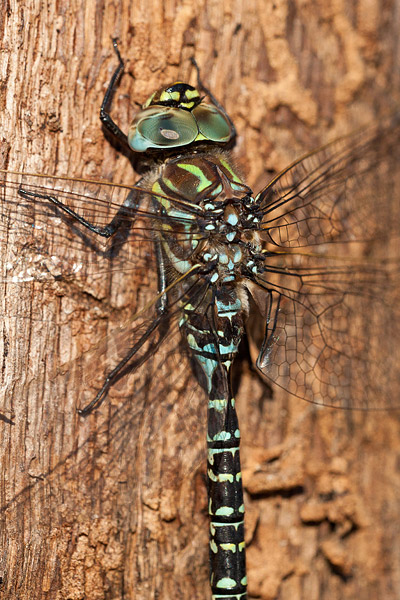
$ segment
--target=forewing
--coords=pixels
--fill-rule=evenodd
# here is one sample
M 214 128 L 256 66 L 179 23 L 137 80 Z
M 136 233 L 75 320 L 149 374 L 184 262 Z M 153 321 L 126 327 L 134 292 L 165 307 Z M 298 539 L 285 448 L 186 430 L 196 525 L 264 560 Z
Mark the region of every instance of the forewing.
M 8 294 L 3 294 L 0 309 L 7 338 L 15 340 L 22 320 L 31 323 L 30 336 L 39 336 L 44 327 L 52 338 L 58 339 L 59 355 L 46 362 L 46 369 L 51 372 L 51 377 L 70 377 L 72 372 L 79 371 L 82 390 L 81 405 L 90 401 L 101 386 L 105 377 L 141 339 L 157 318 L 157 309 L 160 298 L 154 241 L 162 216 L 146 190 L 138 186 L 134 189 L 102 183 L 6 172 L 0 172 L 0 195 L 1 199 L 0 232 L 8 254 L 2 265 L 1 284 Z M 157 361 L 163 361 L 169 352 L 176 353 L 180 341 L 176 321 L 177 304 L 187 285 L 175 285 L 169 292 L 171 299 L 168 312 L 160 321 L 160 325 L 134 354 L 126 370 L 133 372 L 150 356 L 157 354 Z M 86 228 L 53 204 L 49 197 L 54 197 L 96 227 L 105 228 L 124 205 L 121 227 L 110 239 L 104 238 Z M 165 339 L 170 330 L 174 342 L 160 351 L 159 338 Z M 170 203 L 181 206 L 179 199 L 170 199 Z
M 38 280 L 45 281 L 57 277 L 64 280 L 87 281 L 88 277 L 101 276 L 104 272 L 139 269 L 148 261 L 152 253 L 152 239 L 150 230 L 153 226 L 151 204 L 146 194 L 126 187 L 88 181 L 46 177 L 7 172 L 0 172 L 1 216 L 0 225 L 2 237 L 6 239 L 11 253 L 1 280 L 16 283 Z M 116 235 L 109 239 L 93 233 L 55 206 L 47 197 L 54 197 L 92 224 L 101 228 L 109 224 L 121 206 L 130 202 L 124 217 L 125 222 Z M 141 205 L 132 205 L 131 196 L 138 200 L 141 194 Z
M 336 140 L 298 160 L 282 172 L 256 196 L 262 208 L 264 237 L 266 241 L 281 248 L 308 248 L 332 243 L 341 244 L 360 242 L 368 244 L 397 235 L 399 231 L 398 192 L 396 172 L 399 168 L 400 142 L 400 113 L 385 119 L 382 123 L 353 133 Z
M 267 326 L 258 361 L 259 368 L 277 384 L 297 396 L 316 403 L 349 408 L 384 408 L 400 406 L 400 273 L 400 221 L 399 216 L 400 118 L 395 116 L 376 126 L 343 138 L 303 158 L 286 170 L 258 195 L 264 215 L 262 236 L 265 242 L 265 273 L 258 278 L 257 283 L 265 292 Z

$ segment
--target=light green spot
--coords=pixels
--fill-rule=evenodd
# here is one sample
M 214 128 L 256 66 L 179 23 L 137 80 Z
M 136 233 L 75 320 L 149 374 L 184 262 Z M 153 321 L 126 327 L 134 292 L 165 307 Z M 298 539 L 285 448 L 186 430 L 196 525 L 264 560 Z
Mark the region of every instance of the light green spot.
M 187 98 L 193 99 L 191 98 L 197 98 L 199 97 L 199 93 L 198 93 L 197 89 L 192 89 L 194 90 L 187 89 L 185 93 L 186 93 Z
M 234 434 L 235 438 L 240 438 L 240 430 L 238 429 L 236 430 L 235 430 Z
M 221 482 L 219 483 L 226 482 L 233 483 L 234 479 L 232 474 L 223 474 L 215 475 L 209 468 L 207 472 L 209 479 L 215 482 Z
M 226 577 L 221 579 L 216 583 L 216 587 L 221 588 L 228 589 L 236 586 L 236 581 L 230 578 Z
M 178 92 L 163 92 L 161 95 L 162 100 L 165 101 L 166 101 L 170 98 L 176 101 L 179 101 L 180 97 L 180 93 Z
M 235 523 L 229 523 L 229 528 L 230 527 L 234 527 L 236 531 L 241 527 L 244 525 L 244 521 L 242 520 Z M 220 528 L 224 528 L 228 527 L 228 525 L 225 523 L 221 523 L 213 521 L 212 524 L 214 528 L 215 529 L 219 527 Z M 212 514 L 209 510 L 209 515 L 213 516 L 212 515 Z
M 197 192 L 200 192 L 210 186 L 212 182 L 207 178 L 205 176 L 203 172 L 200 168 L 195 165 L 182 163 L 178 163 L 178 167 L 182 169 L 187 171 L 199 179 L 199 183 L 197 187 Z
M 231 543 L 223 543 L 225 544 L 220 544 L 221 549 L 225 551 L 230 551 L 234 553 L 236 552 L 236 545 Z
M 164 176 L 163 181 L 169 189 L 170 189 L 175 192 L 180 193 L 177 187 L 173 184 L 171 180 L 165 177 Z
M 242 473 L 240 472 L 239 471 L 236 475 L 236 481 L 239 482 L 242 478 Z
M 209 449 L 207 455 L 208 453 L 208 460 L 212 465 L 214 462 L 214 455 L 219 454 L 226 452 L 230 452 L 234 457 L 235 453 L 239 451 L 239 447 L 233 447 L 235 448 L 223 449 L 224 448 Z
M 235 226 L 238 222 L 238 217 L 236 213 L 233 213 L 228 215 L 227 221 L 230 225 Z
M 228 162 L 221 158 L 220 157 L 220 162 L 231 175 L 232 175 L 233 181 L 237 182 L 242 184 L 242 181 L 240 179 L 233 170 L 231 166 L 230 166 Z
M 218 551 L 218 548 L 215 542 L 213 541 L 215 540 L 211 540 L 210 543 L 210 547 L 211 551 L 215 553 L 215 555 Z
M 226 410 L 227 404 L 227 400 L 225 399 L 216 399 L 214 400 L 209 400 L 208 403 L 208 408 L 216 410 L 218 412 L 222 412 Z
M 240 261 L 242 258 L 242 253 L 240 249 L 239 249 L 235 251 L 233 259 L 233 262 L 236 263 L 240 262 Z
M 219 184 L 213 191 L 212 196 L 215 197 L 221 193 L 223 188 L 222 189 L 222 184 Z
M 239 512 L 243 513 L 245 512 L 245 508 L 243 503 L 242 506 L 241 504 L 238 510 Z
M 153 186 L 152 188 L 152 192 L 156 194 L 158 193 L 162 195 L 160 196 L 156 196 L 156 200 L 163 206 L 164 206 L 167 211 L 170 210 L 171 205 L 170 201 L 166 198 L 164 197 L 164 193 L 158 181 L 156 181 Z
M 228 481 L 229 483 L 233 483 L 234 479 L 232 474 L 228 474 L 228 473 L 226 474 L 220 474 L 218 478 L 220 482 L 223 482 Z
M 232 474 L 223 474 L 215 475 L 214 472 L 209 469 L 207 471 L 209 479 L 215 482 L 221 482 L 219 483 L 226 482 L 233 483 L 234 479 Z
M 187 340 L 189 345 L 192 349 L 200 350 L 199 346 L 198 346 L 195 338 L 193 334 L 189 333 L 187 336 Z
M 243 541 L 242 543 L 241 541 L 238 545 L 239 550 L 240 552 L 245 550 L 245 542 Z
M 212 470 L 208 469 L 207 471 L 208 477 L 211 481 L 217 482 L 218 481 L 218 477 L 214 474 Z
M 230 440 L 232 436 L 231 435 L 229 432 L 223 431 L 218 433 L 213 436 L 212 440 L 208 440 L 211 441 L 220 441 L 224 442 Z
M 184 305 L 184 310 L 189 311 L 193 311 L 195 310 L 194 306 L 190 303 L 189 302 Z
M 200 133 L 196 136 L 196 137 L 194 141 L 199 141 L 208 139 L 207 137 Z
M 224 506 L 221 507 L 215 511 L 215 516 L 230 516 L 233 514 L 234 510 L 232 507 Z
M 243 183 L 239 181 L 239 183 L 238 184 L 232 183 L 232 189 L 236 190 L 237 191 L 243 191 L 244 184 Z
M 247 576 L 244 576 L 241 580 L 241 584 L 245 586 L 246 584 L 247 586 Z

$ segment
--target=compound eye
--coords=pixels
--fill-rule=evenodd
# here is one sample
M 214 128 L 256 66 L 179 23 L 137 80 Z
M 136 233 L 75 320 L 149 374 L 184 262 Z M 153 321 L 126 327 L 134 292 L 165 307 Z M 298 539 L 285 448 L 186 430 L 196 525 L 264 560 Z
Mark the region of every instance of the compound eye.
M 228 142 L 231 138 L 233 134 L 232 126 L 222 112 L 215 106 L 211 105 L 202 104 L 193 109 L 192 113 L 196 119 L 200 133 L 208 140 L 220 143 Z
M 157 106 L 149 106 L 138 113 L 130 127 L 128 134 L 128 142 L 130 147 L 137 152 L 143 152 L 149 149 L 165 149 L 183 146 L 190 144 L 195 140 L 198 134 L 198 128 L 195 120 L 190 112 L 181 109 Z

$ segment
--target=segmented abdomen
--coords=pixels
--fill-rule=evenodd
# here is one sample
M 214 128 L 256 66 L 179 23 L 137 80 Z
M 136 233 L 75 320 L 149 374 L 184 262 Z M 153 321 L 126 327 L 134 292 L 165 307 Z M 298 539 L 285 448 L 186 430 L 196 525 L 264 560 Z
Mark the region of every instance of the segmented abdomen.
M 210 297 L 194 310 L 192 305 L 184 307 L 181 327 L 188 342 L 189 348 L 203 375 L 203 382 L 208 394 L 208 462 L 207 466 L 208 484 L 208 507 L 210 518 L 210 543 L 211 585 L 214 600 L 245 600 L 247 583 L 246 576 L 244 530 L 244 507 L 239 448 L 240 434 L 234 399 L 231 391 L 230 378 L 230 368 L 243 333 L 243 319 L 241 302 L 234 287 L 223 286 L 218 290 L 210 290 Z

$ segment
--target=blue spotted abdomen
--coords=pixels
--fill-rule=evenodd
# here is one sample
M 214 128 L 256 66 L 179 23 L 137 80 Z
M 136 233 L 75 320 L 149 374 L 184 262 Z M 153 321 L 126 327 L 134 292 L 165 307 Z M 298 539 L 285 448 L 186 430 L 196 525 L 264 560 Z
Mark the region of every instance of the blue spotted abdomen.
M 184 307 L 181 327 L 186 338 L 191 352 L 201 371 L 203 383 L 208 392 L 208 432 L 207 436 L 208 452 L 207 474 L 208 478 L 208 507 L 210 518 L 210 552 L 212 593 L 215 600 L 243 600 L 247 597 L 246 586 L 244 529 L 244 510 L 239 448 L 240 436 L 238 421 L 230 383 L 230 368 L 237 351 L 243 332 L 243 309 L 241 301 L 234 286 L 226 285 L 212 291 L 195 310 L 190 306 Z

